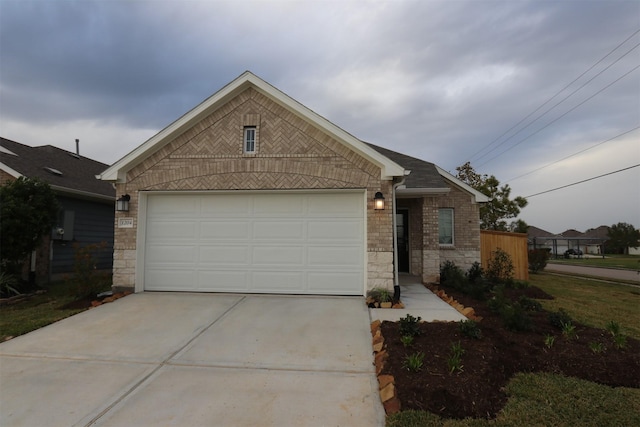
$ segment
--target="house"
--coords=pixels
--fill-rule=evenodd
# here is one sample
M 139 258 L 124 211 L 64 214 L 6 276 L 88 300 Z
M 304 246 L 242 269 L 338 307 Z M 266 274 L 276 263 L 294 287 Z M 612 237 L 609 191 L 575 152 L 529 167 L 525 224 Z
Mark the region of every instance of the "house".
M 431 163 L 362 142 L 248 71 L 244 73 L 100 174 L 99 178 L 116 184 L 120 207 L 116 214 L 114 257 L 114 287 L 121 289 L 167 291 L 247 292 L 264 293 L 362 295 L 374 287 L 393 288 L 400 272 L 418 275 L 426 282 L 438 278 L 440 264 L 449 259 L 465 269 L 480 258 L 479 227 L 479 205 L 488 198 Z
M 96 180 L 94 176 L 104 170 L 108 165 L 50 145 L 32 147 L 0 137 L 0 180 L 2 183 L 22 177 L 39 178 L 49 183 L 56 195 L 61 208 L 56 225 L 50 236 L 46 236 L 45 241 L 32 257 L 28 271 L 33 274 L 37 283 L 47 282 L 52 278 L 59 278 L 63 275 L 73 272 L 74 260 L 74 243 L 84 246 L 88 244 L 106 242 L 106 249 L 97 255 L 98 269 L 112 270 L 112 260 L 115 190 L 110 183 Z

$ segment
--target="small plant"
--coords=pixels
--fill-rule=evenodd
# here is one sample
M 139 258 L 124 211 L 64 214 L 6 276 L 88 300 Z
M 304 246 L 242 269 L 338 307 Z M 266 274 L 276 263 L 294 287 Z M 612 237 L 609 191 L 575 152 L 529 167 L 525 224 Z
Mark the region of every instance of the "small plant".
M 73 264 L 74 273 L 73 277 L 77 285 L 77 296 L 82 297 L 92 295 L 109 288 L 108 278 L 108 274 L 101 273 L 98 269 L 98 262 L 97 257 L 102 253 L 107 252 L 107 243 L 104 241 L 99 243 L 90 244 L 83 246 L 77 243 L 73 243 L 74 255 L 74 266 Z
M 468 287 L 468 283 L 464 273 L 454 262 L 447 260 L 440 267 L 440 283 L 442 284 L 464 292 L 467 287 Z
M 539 302 L 524 295 L 522 295 L 518 301 L 518 302 L 522 308 L 528 311 L 534 311 L 538 312 L 542 311 L 542 306 Z
M 625 335 L 619 334 L 613 336 L 614 344 L 615 345 L 617 349 L 624 349 L 626 346 L 627 342 L 627 338 Z
M 456 371 L 461 372 L 463 371 L 463 366 L 461 360 L 462 356 L 465 352 L 460 342 L 452 344 L 450 357 L 447 359 L 447 363 L 449 370 L 450 374 L 452 374 Z
M 559 329 L 562 330 L 564 324 L 571 323 L 572 319 L 564 309 L 560 308 L 558 312 L 553 312 L 549 313 L 548 317 L 550 324 Z
M 500 315 L 506 328 L 513 331 L 519 332 L 524 331 L 528 331 L 532 329 L 532 320 L 519 303 L 505 305 L 500 312 Z
M 409 347 L 413 344 L 414 338 L 414 336 L 410 335 L 402 335 L 400 339 L 404 347 Z
M 379 287 L 381 288 L 376 288 L 372 289 L 369 293 L 369 296 L 378 302 L 382 303 L 383 302 L 388 302 L 392 301 L 392 295 L 390 291 L 388 289 Z
M 18 281 L 15 276 L 4 271 L 0 271 L 0 296 L 5 297 L 9 297 L 21 294 L 20 289 L 19 291 Z
M 568 322 L 563 324 L 562 327 L 562 333 L 566 338 L 571 339 L 578 338 L 575 327 L 570 321 Z
M 400 318 L 400 336 L 409 336 L 414 337 L 421 334 L 421 330 L 420 332 L 419 323 L 422 317 L 415 317 L 407 313 L 406 317 Z
M 417 372 L 421 370 L 423 365 L 424 353 L 420 352 L 417 352 L 406 356 L 402 364 L 402 367 L 407 370 L 413 372 Z
M 590 342 L 589 345 L 589 347 L 594 353 L 599 354 L 605 351 L 605 347 L 603 343 L 599 342 Z
M 476 339 L 480 339 L 482 335 L 477 323 L 473 320 L 464 320 L 459 322 L 459 329 L 462 334 L 468 337 Z
M 610 332 L 612 336 L 616 336 L 620 334 L 621 331 L 620 326 L 618 322 L 611 320 L 613 321 L 609 321 L 606 325 L 606 330 Z
M 514 268 L 511 256 L 506 252 L 500 248 L 495 249 L 497 250 L 491 252 L 491 256 L 487 263 L 486 276 L 491 280 L 498 283 L 504 283 L 513 279 Z
M 545 335 L 544 341 L 544 345 L 548 348 L 550 349 L 554 345 L 555 341 L 555 336 L 551 335 Z

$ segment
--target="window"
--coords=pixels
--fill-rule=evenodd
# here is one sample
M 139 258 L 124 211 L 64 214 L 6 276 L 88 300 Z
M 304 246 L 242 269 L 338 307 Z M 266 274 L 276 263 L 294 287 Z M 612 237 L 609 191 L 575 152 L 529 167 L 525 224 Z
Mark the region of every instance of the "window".
M 244 127 L 244 153 L 256 153 L 256 127 L 253 126 L 249 127 Z
M 438 223 L 439 227 L 439 244 L 444 245 L 453 245 L 454 241 L 453 239 L 454 233 L 454 210 L 451 208 L 443 208 L 439 210 L 439 219 Z

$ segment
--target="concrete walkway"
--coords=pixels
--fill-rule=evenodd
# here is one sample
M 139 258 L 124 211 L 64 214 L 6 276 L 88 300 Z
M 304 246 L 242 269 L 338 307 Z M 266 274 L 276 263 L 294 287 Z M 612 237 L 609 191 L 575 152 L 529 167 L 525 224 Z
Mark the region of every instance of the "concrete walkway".
M 620 269 L 596 267 L 548 263 L 544 271 L 552 272 L 556 272 L 564 274 L 572 274 L 609 279 L 625 280 L 640 285 L 640 275 L 637 271 Z
M 172 293 L 142 293 L 133 295 L 79 314 L 28 334 L 0 344 L 0 426 L 196 426 L 383 426 L 385 419 L 374 372 L 368 311 L 361 297 L 303 297 Z
M 369 309 L 371 320 L 391 321 L 395 322 L 409 314 L 415 317 L 421 317 L 422 321 L 430 322 L 435 321 L 455 321 L 466 320 L 466 317 L 441 299 L 422 284 L 420 277 L 405 275 L 400 275 L 400 281 L 401 295 L 400 299 L 405 306 L 405 309 Z

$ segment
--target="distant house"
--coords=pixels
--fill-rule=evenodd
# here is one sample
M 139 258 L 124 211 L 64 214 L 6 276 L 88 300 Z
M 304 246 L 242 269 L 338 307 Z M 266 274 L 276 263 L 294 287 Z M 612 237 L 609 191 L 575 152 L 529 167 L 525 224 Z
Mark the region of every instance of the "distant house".
M 608 238 L 608 226 L 600 226 L 594 229 L 590 229 L 583 233 L 574 229 L 569 229 L 559 234 L 552 233 L 534 226 L 530 226 L 528 230 L 528 241 L 529 249 L 540 248 L 549 248 L 553 257 L 562 257 L 566 251 L 571 250 L 584 254 L 599 255 L 603 255 L 603 244 Z
M 74 244 L 84 245 L 105 242 L 107 248 L 97 255 L 98 269 L 112 269 L 113 259 L 114 210 L 115 190 L 111 184 L 96 179 L 96 175 L 105 169 L 108 165 L 50 145 L 32 147 L 0 137 L 0 182 L 4 183 L 8 180 L 14 180 L 22 176 L 41 179 L 49 183 L 56 194 L 61 207 L 56 225 L 41 247 L 35 253 L 28 269 L 39 284 L 73 271 L 74 255 Z

